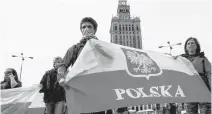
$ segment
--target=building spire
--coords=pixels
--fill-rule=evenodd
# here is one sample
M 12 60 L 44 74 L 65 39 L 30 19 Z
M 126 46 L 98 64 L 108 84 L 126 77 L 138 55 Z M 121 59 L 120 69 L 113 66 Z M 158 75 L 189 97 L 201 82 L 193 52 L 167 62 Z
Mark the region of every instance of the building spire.
M 119 0 L 119 5 L 127 5 L 127 0 Z
M 117 12 L 117 17 L 120 19 L 129 19 L 130 17 L 130 7 L 131 6 L 127 5 L 127 0 L 119 0 Z
M 140 19 L 139 17 L 133 18 L 130 17 L 130 5 L 127 4 L 127 0 L 116 0 L 118 1 L 117 16 L 113 17 L 112 16 L 110 31 L 111 38 L 111 42 L 114 43 L 122 45 L 136 48 L 141 49 L 142 49 L 142 39 L 140 25 Z

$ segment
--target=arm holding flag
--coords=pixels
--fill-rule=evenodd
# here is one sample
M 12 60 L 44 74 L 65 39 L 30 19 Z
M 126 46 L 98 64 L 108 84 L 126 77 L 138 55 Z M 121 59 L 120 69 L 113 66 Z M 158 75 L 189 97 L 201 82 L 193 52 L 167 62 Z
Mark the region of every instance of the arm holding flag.
M 67 50 L 67 51 L 63 59 L 63 64 L 61 64 L 61 66 L 57 69 L 58 75 L 57 73 L 58 77 L 57 75 L 58 79 L 58 83 L 59 82 L 61 86 L 64 86 L 64 77 L 65 79 L 64 75 L 65 77 L 65 72 L 66 72 L 68 67 L 71 65 L 73 65 L 72 59 L 73 57 L 73 53 L 75 45 L 71 47 Z

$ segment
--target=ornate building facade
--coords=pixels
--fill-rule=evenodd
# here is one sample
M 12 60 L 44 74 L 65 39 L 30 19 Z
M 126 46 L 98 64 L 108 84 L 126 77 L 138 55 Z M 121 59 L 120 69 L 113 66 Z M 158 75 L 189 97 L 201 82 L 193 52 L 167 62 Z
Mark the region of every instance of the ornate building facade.
M 127 4 L 127 0 L 119 0 L 117 11 L 117 15 L 114 17 L 112 17 L 110 31 L 111 39 L 111 43 L 119 44 L 122 45 L 136 48 L 141 49 L 142 49 L 142 38 L 141 34 L 140 19 L 139 17 L 131 17 L 130 12 L 130 5 Z

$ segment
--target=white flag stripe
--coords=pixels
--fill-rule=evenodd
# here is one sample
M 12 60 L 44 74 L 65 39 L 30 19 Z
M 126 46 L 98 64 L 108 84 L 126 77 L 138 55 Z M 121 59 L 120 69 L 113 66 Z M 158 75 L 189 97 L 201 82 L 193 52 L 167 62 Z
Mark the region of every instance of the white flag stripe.
M 38 85 L 34 85 L 36 86 L 26 87 L 15 88 L 13 89 L 1 90 L 1 105 L 7 104 L 11 104 L 20 103 L 31 102 L 33 100 L 40 89 L 40 86 Z

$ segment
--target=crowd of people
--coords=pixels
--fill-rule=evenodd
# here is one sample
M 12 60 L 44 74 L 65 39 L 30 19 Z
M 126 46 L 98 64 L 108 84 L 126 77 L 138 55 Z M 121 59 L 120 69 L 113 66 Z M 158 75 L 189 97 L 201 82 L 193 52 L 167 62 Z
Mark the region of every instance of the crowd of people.
M 89 17 L 86 17 L 81 20 L 80 27 L 81 32 L 83 37 L 80 40 L 80 42 L 70 47 L 63 58 L 59 57 L 55 57 L 53 61 L 53 68 L 45 73 L 42 78 L 40 82 L 40 83 L 42 87 L 40 91 L 42 93 L 44 93 L 44 100 L 46 108 L 46 113 L 49 114 L 64 114 L 66 104 L 65 89 L 70 87 L 64 83 L 65 76 L 69 67 L 73 66 L 79 55 L 84 46 L 89 39 L 98 39 L 95 35 L 97 28 L 98 24 L 97 23 L 93 18 Z M 191 37 L 186 40 L 186 41 L 184 45 L 184 51 L 185 53 L 181 55 L 180 56 L 184 57 L 190 61 L 201 77 L 210 91 L 211 91 L 211 65 L 207 58 L 204 54 L 204 52 L 201 52 L 200 44 L 196 38 Z M 20 87 L 22 86 L 22 83 L 19 81 L 17 73 L 15 69 L 9 68 L 4 72 L 4 79 L 1 83 L 1 89 L 8 89 Z M 199 103 L 195 102 L 195 103 L 191 102 L 193 103 L 186 103 L 187 105 L 187 114 L 198 114 L 198 110 L 199 108 L 201 114 L 211 114 L 211 103 Z M 117 113 L 121 114 L 128 111 L 128 107 L 117 108 Z M 112 110 L 108 110 L 106 111 L 98 112 L 91 114 L 105 114 L 105 112 L 108 114 L 112 114 L 113 112 Z M 176 59 L 178 56 L 174 57 L 172 58 Z

